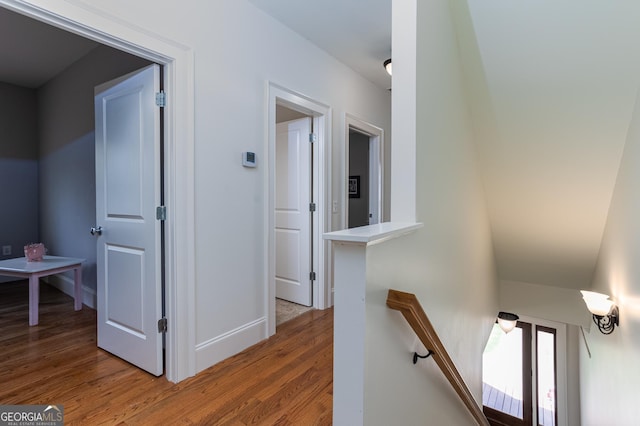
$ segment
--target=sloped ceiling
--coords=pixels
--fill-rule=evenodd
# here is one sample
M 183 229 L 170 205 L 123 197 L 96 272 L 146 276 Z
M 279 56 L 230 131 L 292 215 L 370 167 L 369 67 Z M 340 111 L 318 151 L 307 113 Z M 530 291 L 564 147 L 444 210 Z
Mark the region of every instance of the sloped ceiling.
M 493 0 L 468 0 L 468 13 L 475 38 L 480 67 L 468 67 L 482 74 L 483 79 L 467 76 L 477 84 L 484 84 L 485 97 L 474 105 L 475 110 L 484 109 L 482 125 L 487 130 L 479 135 L 479 148 L 500 279 L 573 288 L 590 287 L 640 78 L 640 56 L 637 51 L 640 38 L 640 2 L 560 1 L 545 0 L 509 2 Z
M 479 161 L 484 182 L 500 279 L 571 288 L 586 288 L 590 286 L 640 77 L 640 2 L 588 0 L 450 0 L 455 11 L 472 110 L 477 129 Z M 324 0 L 320 2 L 304 2 L 293 0 L 251 0 L 254 4 L 307 38 L 383 88 L 387 85 L 371 76 L 382 57 L 377 49 L 390 45 L 389 33 L 391 0 Z M 379 27 L 371 22 L 384 22 Z

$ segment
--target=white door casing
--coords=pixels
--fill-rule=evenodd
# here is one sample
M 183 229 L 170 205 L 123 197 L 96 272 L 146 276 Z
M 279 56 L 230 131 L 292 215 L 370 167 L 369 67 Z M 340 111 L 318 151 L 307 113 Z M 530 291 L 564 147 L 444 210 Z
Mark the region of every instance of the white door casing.
M 164 89 L 172 95 L 165 109 L 165 204 L 170 213 L 165 222 L 166 231 L 165 238 L 166 256 L 165 261 L 166 313 L 171 322 L 166 335 L 165 359 L 166 367 L 165 376 L 169 381 L 178 382 L 196 373 L 195 301 L 195 217 L 194 149 L 195 143 L 194 80 L 194 52 L 190 47 L 179 43 L 163 34 L 157 34 L 141 29 L 118 17 L 108 15 L 98 9 L 68 2 L 51 2 L 47 4 L 35 4 L 30 0 L 0 0 L 0 6 L 114 48 L 122 50 L 162 65 L 164 69 Z
M 268 196 L 264 205 L 265 227 L 268 231 L 268 237 L 264 240 L 265 256 L 265 307 L 267 315 L 267 328 L 268 336 L 275 334 L 276 328 L 275 301 L 276 296 L 275 269 L 276 262 L 275 257 L 276 248 L 275 239 L 275 196 L 276 178 L 275 174 L 276 144 L 276 105 L 281 105 L 312 118 L 314 131 L 317 140 L 313 144 L 313 181 L 315 202 L 317 206 L 312 230 L 313 262 L 316 279 L 312 285 L 313 308 L 324 309 L 333 305 L 333 297 L 330 271 L 331 267 L 330 245 L 323 240 L 323 234 L 332 228 L 331 207 L 329 201 L 331 197 L 331 145 L 332 111 L 330 107 L 300 94 L 267 81 L 267 122 L 268 131 L 265 148 L 267 155 L 267 165 L 264 169 L 264 191 Z
M 351 128 L 362 134 L 369 136 L 369 205 L 370 219 L 369 224 L 375 224 L 383 222 L 383 214 L 384 190 L 383 186 L 384 178 L 384 132 L 382 128 L 373 125 L 357 118 L 349 114 L 346 114 L 345 121 L 345 139 L 349 142 L 349 132 Z M 349 171 L 349 145 L 348 142 L 345 145 L 344 163 L 345 177 L 344 181 L 343 212 L 344 223 L 342 229 L 347 228 L 348 224 L 348 208 L 349 202 L 347 186 Z
M 307 306 L 312 306 L 312 288 L 310 276 L 312 268 L 312 249 L 311 244 L 312 212 L 310 211 L 312 178 L 311 173 L 311 144 L 308 139 L 311 132 L 311 118 L 300 119 L 276 124 L 276 156 L 275 220 L 276 266 L 275 271 L 276 297 Z
M 160 205 L 160 108 L 154 103 L 160 80 L 160 66 L 153 65 L 97 87 L 95 99 L 96 129 L 96 225 L 102 227 L 102 234 L 97 236 L 97 276 L 98 346 L 155 375 L 163 374 L 162 336 L 158 331 L 157 323 L 162 314 L 160 221 L 156 219 L 156 207 Z

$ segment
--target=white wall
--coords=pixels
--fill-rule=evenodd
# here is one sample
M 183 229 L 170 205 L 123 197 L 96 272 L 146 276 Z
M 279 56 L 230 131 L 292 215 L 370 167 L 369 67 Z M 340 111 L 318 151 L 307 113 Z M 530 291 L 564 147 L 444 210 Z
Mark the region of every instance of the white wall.
M 256 152 L 259 164 L 266 158 L 267 114 L 266 84 L 269 80 L 332 107 L 333 167 L 331 181 L 334 199 L 342 200 L 344 166 L 340 161 L 344 150 L 345 114 L 349 113 L 388 130 L 390 126 L 390 94 L 378 88 L 244 0 L 223 0 L 212 2 L 173 2 L 109 0 L 75 1 L 86 5 L 88 12 L 115 16 L 123 25 L 147 31 L 191 48 L 195 59 L 195 227 L 197 234 L 195 245 L 195 314 L 196 370 L 201 370 L 259 340 L 266 337 L 266 255 L 263 242 L 268 235 L 265 228 L 268 198 L 263 191 L 268 172 L 263 166 L 249 171 L 241 166 L 240 153 L 247 150 Z M 35 3 L 64 15 L 69 5 L 34 0 Z
M 637 365 L 640 354 L 640 261 L 640 220 L 640 198 L 638 192 L 640 177 L 640 108 L 637 97 L 636 106 L 629 129 L 625 148 L 609 212 L 593 283 L 593 289 L 610 295 L 620 309 L 620 326 L 610 335 L 602 335 L 593 325 L 586 337 L 590 351 L 590 356 L 584 344 L 580 344 L 581 423 L 586 426 L 613 425 L 637 425 L 640 417 L 640 405 L 638 401 L 638 385 L 640 381 L 640 370 Z
M 470 425 L 474 421 L 432 360 L 421 360 L 416 367 L 411 362 L 415 338 L 400 314 L 385 307 L 386 289 L 393 288 L 416 294 L 449 353 L 477 400 L 481 401 L 481 363 L 483 350 L 498 309 L 498 290 L 489 225 L 482 186 L 475 159 L 474 136 L 461 74 L 456 37 L 447 0 L 417 3 L 417 80 L 412 89 L 411 72 L 402 68 L 412 64 L 409 51 L 394 49 L 394 140 L 413 141 L 398 138 L 397 129 L 406 134 L 412 133 L 398 128 L 396 117 L 415 114 L 415 179 L 417 218 L 425 226 L 415 234 L 371 247 L 368 253 L 366 312 L 367 324 L 365 370 L 365 425 L 401 424 L 406 425 Z M 392 196 L 392 219 L 411 217 L 411 203 L 403 197 L 397 200 Z M 406 17 L 415 16 L 415 1 L 394 1 L 394 13 Z M 412 24 L 406 21 L 394 26 L 394 37 L 406 38 Z M 407 174 L 413 167 L 409 164 L 402 170 L 392 169 L 392 180 L 400 173 Z M 410 146 L 401 149 L 406 154 L 412 150 Z M 416 93 L 416 104 L 411 99 L 411 92 Z
M 263 327 L 264 312 L 264 264 L 265 254 L 258 242 L 264 241 L 267 234 L 263 221 L 268 198 L 262 191 L 268 173 L 264 167 L 254 171 L 243 170 L 238 159 L 240 151 L 253 150 L 262 159 L 266 158 L 264 125 L 267 101 L 263 95 L 266 81 L 271 81 L 332 107 L 333 171 L 332 175 L 333 195 L 330 199 L 341 200 L 344 186 L 343 165 L 345 113 L 349 113 L 389 130 L 390 102 L 388 93 L 357 76 L 349 69 L 244 1 L 215 2 L 215 9 L 207 13 L 213 21 L 206 26 L 216 30 L 212 33 L 195 34 L 189 42 L 196 50 L 196 57 L 205 63 L 199 71 L 205 74 L 199 82 L 196 71 L 196 93 L 203 93 L 202 98 L 197 97 L 196 122 L 201 123 L 196 132 L 196 229 L 200 230 L 196 253 L 198 307 L 197 314 L 198 369 L 203 368 L 250 343 L 242 334 L 252 332 L 251 328 Z M 340 218 L 334 215 L 334 223 L 339 223 Z M 207 249 L 212 241 L 215 247 Z
M 500 285 L 500 293 L 499 298 L 500 310 L 568 324 L 589 327 L 591 323 L 591 317 L 586 310 L 580 293 L 577 289 L 572 289 L 520 282 L 501 280 Z
M 579 326 L 571 325 L 567 325 L 567 341 L 566 343 L 567 353 L 567 417 L 569 426 L 581 426 L 581 407 L 580 384 L 580 346 L 584 344 Z
M 0 82 L 0 205 L 0 246 L 11 246 L 11 254 L 4 256 L 0 253 L 0 259 L 24 256 L 23 249 L 24 244 L 39 241 L 38 214 L 38 177 L 36 115 L 36 94 L 35 90 Z M 0 281 L 10 281 L 16 278 L 0 277 Z
M 426 278 L 438 289 L 422 289 L 428 311 L 436 313 L 434 322 L 444 343 L 453 353 L 453 357 L 464 377 L 469 380 L 476 397 L 480 398 L 481 378 L 481 356 L 497 312 L 498 290 L 490 228 L 482 182 L 477 165 L 474 130 L 469 111 L 469 99 L 462 81 L 462 69 L 449 1 L 441 0 L 418 4 L 417 105 L 417 201 L 418 221 L 424 223 L 424 253 L 429 259 Z M 452 309 L 457 320 L 450 321 Z
M 95 191 L 94 86 L 105 82 L 147 65 L 147 61 L 101 45 L 76 62 L 38 89 L 37 121 L 39 150 L 39 213 L 42 241 L 52 255 L 83 258 L 83 285 L 85 289 L 84 303 L 95 307 L 96 275 L 96 240 L 88 231 L 96 223 L 95 202 Z M 66 292 L 72 294 L 73 275 L 56 276 L 53 282 Z

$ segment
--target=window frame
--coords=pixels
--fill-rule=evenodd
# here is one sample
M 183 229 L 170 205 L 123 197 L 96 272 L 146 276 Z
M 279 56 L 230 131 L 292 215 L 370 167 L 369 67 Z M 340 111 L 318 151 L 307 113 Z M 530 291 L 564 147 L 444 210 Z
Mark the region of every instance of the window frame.
M 539 369 L 538 356 L 538 333 L 539 331 L 551 334 L 553 335 L 554 347 L 554 380 L 555 384 L 554 393 L 554 401 L 555 405 L 554 410 L 554 425 L 558 426 L 558 413 L 559 409 L 558 405 L 558 346 L 557 329 L 552 327 L 545 326 L 537 324 L 534 324 L 535 332 L 535 349 L 534 349 L 536 365 L 535 372 L 535 384 L 536 390 L 535 395 L 536 405 L 536 425 L 541 426 L 539 420 L 538 415 L 540 404 L 539 398 L 539 393 L 537 388 L 538 384 L 538 373 Z
M 556 426 L 568 426 L 568 396 L 567 391 L 568 387 L 567 348 L 567 325 L 563 323 L 532 317 L 524 315 L 518 315 L 521 317 L 517 324 L 524 323 L 532 324 L 532 331 L 538 326 L 555 329 L 555 345 L 556 399 Z M 533 374 L 537 372 L 537 346 L 536 333 L 532 332 L 530 349 L 531 357 L 530 373 L 531 393 L 531 401 L 532 415 L 530 423 L 518 423 L 529 425 L 538 425 L 537 406 L 537 379 L 533 381 Z M 505 423 L 504 415 L 510 419 L 518 419 L 487 407 L 483 406 L 483 410 L 490 421 L 491 425 L 502 425 L 506 426 L 513 423 Z M 534 401 L 537 409 L 533 410 Z M 492 418 L 495 413 L 496 413 L 494 422 Z M 523 365 L 523 371 L 527 368 Z M 535 365 L 536 371 L 532 370 Z M 535 394 L 536 400 L 532 399 Z
M 516 327 L 522 329 L 522 351 L 523 357 L 522 362 L 523 409 L 523 418 L 521 419 L 495 409 L 483 405 L 483 411 L 491 425 L 506 426 L 529 426 L 533 424 L 533 420 L 532 413 L 533 409 L 532 405 L 533 397 L 531 393 L 533 388 L 531 387 L 532 375 L 527 373 L 532 371 L 532 360 L 531 356 L 524 356 L 526 354 L 531 354 L 532 348 L 532 328 L 530 323 L 518 321 Z

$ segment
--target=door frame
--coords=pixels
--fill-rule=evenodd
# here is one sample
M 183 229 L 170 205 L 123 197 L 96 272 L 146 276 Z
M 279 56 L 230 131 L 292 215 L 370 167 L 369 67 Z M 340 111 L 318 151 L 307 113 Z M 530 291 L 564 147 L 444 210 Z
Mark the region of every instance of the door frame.
M 533 421 L 532 390 L 531 383 L 533 379 L 530 374 L 526 374 L 532 371 L 532 361 L 531 357 L 532 349 L 532 342 L 531 338 L 532 332 L 532 324 L 524 321 L 518 321 L 516 327 L 522 330 L 522 365 L 523 407 L 523 418 L 519 419 L 501 411 L 482 405 L 483 412 L 491 425 L 512 425 L 533 426 Z
M 0 0 L 0 6 L 26 16 L 151 61 L 164 67 L 164 90 L 171 95 L 165 109 L 165 162 L 164 166 L 165 182 L 165 203 L 168 212 L 165 224 L 165 263 L 164 268 L 166 297 L 165 301 L 166 313 L 169 325 L 166 335 L 165 354 L 165 376 L 169 381 L 178 382 L 195 374 L 195 259 L 194 146 L 194 65 L 193 52 L 190 48 L 168 40 L 165 35 L 155 34 L 89 5 L 78 5 L 67 2 L 49 2 L 42 0 Z
M 284 121 L 276 120 L 276 153 L 274 159 L 276 166 L 276 199 L 280 198 L 280 202 L 286 205 L 276 205 L 274 209 L 276 220 L 274 225 L 276 244 L 276 265 L 285 265 L 283 272 L 287 271 L 296 275 L 288 275 L 286 280 L 278 276 L 277 266 L 275 276 L 276 298 L 308 306 L 313 306 L 313 296 L 312 281 L 309 273 L 316 265 L 311 263 L 316 251 L 312 249 L 313 241 L 311 237 L 317 214 L 309 210 L 309 204 L 318 198 L 311 195 L 311 188 L 314 183 L 312 162 L 314 148 L 309 142 L 309 135 L 313 130 L 313 117 L 304 115 L 299 118 Z M 284 178 L 285 185 L 295 185 L 296 191 L 292 191 L 292 187 L 283 190 L 281 186 Z M 296 229 L 300 238 L 293 240 L 288 239 Z M 292 193 L 297 203 L 290 204 Z M 296 140 L 296 146 L 292 148 L 291 141 Z M 293 251 L 295 242 L 299 248 Z M 292 162 L 293 157 L 298 161 Z M 284 257 L 282 251 L 287 253 Z M 292 139 L 292 131 L 295 135 Z M 283 162 L 283 158 L 289 160 Z M 283 198 L 281 192 L 285 194 Z
M 528 365 L 525 369 L 532 372 L 529 398 L 531 407 L 531 416 L 532 424 L 537 424 L 537 404 L 535 404 L 537 393 L 537 368 L 533 370 L 537 363 L 536 344 L 536 328 L 539 326 L 555 329 L 556 347 L 555 346 L 556 356 L 556 387 L 557 409 L 557 426 L 566 426 L 569 424 L 568 415 L 569 410 L 568 401 L 568 383 L 567 346 L 567 325 L 563 323 L 537 318 L 525 315 L 520 315 L 518 324 L 527 324 L 530 328 L 529 344 L 528 348 L 529 354 L 527 358 Z
M 325 309 L 331 306 L 331 302 L 327 276 L 326 263 L 328 246 L 323 239 L 323 234 L 331 228 L 331 214 L 328 210 L 331 172 L 331 111 L 330 107 L 272 82 L 266 81 L 267 99 L 267 134 L 265 150 L 266 156 L 265 166 L 262 171 L 263 175 L 265 200 L 264 207 L 265 226 L 267 237 L 264 242 L 265 246 L 265 311 L 267 315 L 267 326 L 268 336 L 275 334 L 276 328 L 275 297 L 276 297 L 275 284 L 275 183 L 276 105 L 280 105 L 312 117 L 314 133 L 318 136 L 314 145 L 313 190 L 317 207 L 312 231 L 313 247 L 313 262 L 316 279 L 312 285 L 312 306 L 317 309 Z
M 567 352 L 567 325 L 559 322 L 524 315 L 520 315 L 520 320 L 532 324 L 532 342 L 531 357 L 534 367 L 537 363 L 537 354 L 535 350 L 537 343 L 537 336 L 535 332 L 538 326 L 555 329 L 556 372 L 557 426 L 567 426 L 569 423 L 568 415 L 569 411 L 569 403 L 568 398 L 569 392 L 568 387 L 569 379 L 568 375 Z M 532 379 L 532 395 L 537 396 L 537 380 Z M 534 405 L 533 414 L 534 423 L 537 422 L 537 405 Z
M 350 130 L 352 129 L 369 137 L 369 210 L 377 212 L 378 219 L 378 223 L 383 223 L 384 171 L 384 130 L 376 126 L 347 113 L 345 116 L 345 139 L 343 192 L 342 203 L 342 215 L 344 222 L 341 228 L 345 230 L 348 226 L 349 200 L 347 186 L 349 171 Z

